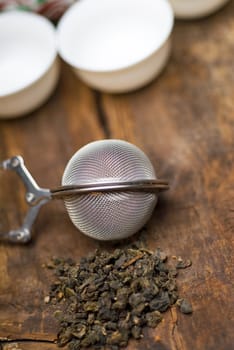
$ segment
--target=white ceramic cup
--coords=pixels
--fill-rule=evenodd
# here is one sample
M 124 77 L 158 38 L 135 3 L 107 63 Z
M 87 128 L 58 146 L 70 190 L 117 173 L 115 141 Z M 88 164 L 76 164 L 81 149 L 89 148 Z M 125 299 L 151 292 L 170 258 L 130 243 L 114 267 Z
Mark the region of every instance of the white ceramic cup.
M 165 65 L 170 54 L 171 46 L 170 36 L 174 21 L 172 8 L 167 0 L 81 0 L 75 4 L 67 11 L 59 22 L 57 31 L 58 39 L 58 48 L 60 56 L 73 67 L 76 74 L 90 86 L 103 91 L 112 92 L 127 92 L 143 86 L 159 74 Z
M 175 14 L 175 17 L 181 19 L 190 19 L 201 18 L 211 14 L 218 10 L 228 2 L 230 0 L 170 0 L 172 6 Z
M 57 51 L 55 34 L 55 30 L 52 24 L 42 16 L 31 13 L 20 11 L 11 11 L 0 14 L 0 118 L 11 118 L 21 116 L 30 112 L 41 105 L 47 99 L 54 89 L 59 76 L 59 63 L 57 59 Z

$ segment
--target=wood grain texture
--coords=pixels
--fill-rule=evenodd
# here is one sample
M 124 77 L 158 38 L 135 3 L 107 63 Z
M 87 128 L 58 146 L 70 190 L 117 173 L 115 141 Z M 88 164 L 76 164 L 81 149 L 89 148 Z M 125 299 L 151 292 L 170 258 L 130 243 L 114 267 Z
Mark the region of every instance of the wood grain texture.
M 66 163 L 75 151 L 88 142 L 108 137 L 125 139 L 138 145 L 150 156 L 159 177 L 170 179 L 171 190 L 161 198 L 152 218 L 147 226 L 147 233 L 144 238 L 149 249 L 160 247 L 170 256 L 175 255 L 192 258 L 193 264 L 191 268 L 180 273 L 179 282 L 180 294 L 192 300 L 194 311 L 192 316 L 179 315 L 174 308 L 164 316 L 164 320 L 156 330 L 146 330 L 144 339 L 139 342 L 130 342 L 128 350 L 154 349 L 159 350 L 231 350 L 234 344 L 233 329 L 234 300 L 233 293 L 234 168 L 234 1 L 217 14 L 201 21 L 177 22 L 173 36 L 174 46 L 171 59 L 166 69 L 158 79 L 145 88 L 133 93 L 116 96 L 94 92 L 78 80 L 67 66 L 62 65 L 62 74 L 57 90 L 47 103 L 31 115 L 19 120 L 0 122 L 0 160 L 16 154 L 22 154 L 28 167 L 42 187 L 53 187 L 59 184 Z M 0 245 L 0 335 L 3 350 L 55 349 L 56 323 L 52 315 L 53 307 L 44 304 L 43 300 L 48 291 L 52 274 L 41 266 L 53 256 L 72 257 L 76 260 L 98 247 L 109 248 L 107 244 L 97 242 L 83 235 L 74 228 L 68 218 L 62 202 L 53 201 L 42 209 L 36 224 L 33 241 L 25 246 Z M 0 231 L 19 225 L 26 208 L 24 201 L 24 189 L 13 174 L 0 173 Z

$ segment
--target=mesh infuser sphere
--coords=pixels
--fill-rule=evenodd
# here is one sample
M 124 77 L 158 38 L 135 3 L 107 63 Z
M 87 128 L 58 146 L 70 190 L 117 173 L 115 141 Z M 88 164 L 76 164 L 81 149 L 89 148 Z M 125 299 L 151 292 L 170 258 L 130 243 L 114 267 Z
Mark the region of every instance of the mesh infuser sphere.
M 69 216 L 76 227 L 85 234 L 99 240 L 113 240 L 125 238 L 135 233 L 144 225 L 151 215 L 157 201 L 157 195 L 154 193 L 136 192 L 111 192 L 99 194 L 93 193 L 74 197 L 66 198 L 65 203 Z M 64 172 L 62 180 L 62 185 L 78 185 L 90 183 L 100 183 L 124 181 L 145 180 L 157 179 L 152 165 L 147 156 L 137 147 L 125 141 L 119 140 L 103 140 L 90 143 L 85 146 L 75 153 L 68 163 Z

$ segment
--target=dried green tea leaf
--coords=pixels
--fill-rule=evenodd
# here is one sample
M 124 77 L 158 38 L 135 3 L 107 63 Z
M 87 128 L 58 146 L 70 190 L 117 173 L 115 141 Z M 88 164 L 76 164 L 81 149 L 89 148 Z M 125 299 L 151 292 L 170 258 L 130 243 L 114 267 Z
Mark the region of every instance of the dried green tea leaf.
M 184 269 L 191 266 L 192 265 L 192 261 L 190 260 L 183 260 L 183 259 L 179 257 L 178 260 L 176 267 L 176 269 Z
M 162 316 L 160 312 L 158 311 L 152 311 L 154 312 L 150 312 L 145 315 L 145 319 L 146 319 L 147 326 L 154 328 L 159 324 L 157 323 L 160 323 L 162 319 Z
M 45 302 L 57 305 L 58 309 L 55 313 L 60 325 L 58 336 L 58 346 L 68 345 L 69 350 L 81 350 L 86 348 L 118 350 L 127 345 L 130 338 L 139 339 L 143 337 L 142 332 L 145 326 L 155 328 L 162 319 L 162 313 L 176 303 L 182 313 L 192 313 L 191 305 L 184 299 L 178 299 L 178 294 L 176 281 L 177 271 L 174 267 L 170 267 L 166 264 L 167 256 L 158 248 L 154 253 L 135 244 L 133 248 L 117 249 L 113 252 L 96 251 L 85 258 L 81 258 L 80 262 L 76 264 L 70 259 L 53 259 L 52 263 L 44 265 L 55 271 L 56 280 L 51 286 L 49 296 L 44 297 Z M 178 258 L 176 269 L 187 267 L 191 265 L 191 261 Z
M 191 303 L 188 300 L 184 299 L 178 299 L 176 303 L 179 308 L 180 311 L 185 314 L 191 314 L 193 311 Z

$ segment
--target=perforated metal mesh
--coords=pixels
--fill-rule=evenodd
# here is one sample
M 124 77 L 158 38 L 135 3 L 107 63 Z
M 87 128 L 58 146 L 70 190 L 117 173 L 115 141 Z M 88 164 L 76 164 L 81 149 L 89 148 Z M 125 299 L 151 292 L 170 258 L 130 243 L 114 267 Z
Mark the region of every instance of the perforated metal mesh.
M 113 240 L 127 237 L 135 233 L 144 225 L 151 215 L 157 201 L 157 196 L 153 193 L 131 192 L 111 192 L 113 193 L 90 194 L 74 197 L 66 198 L 65 204 L 70 217 L 75 226 L 85 234 L 99 240 Z M 67 165 L 62 180 L 62 185 L 69 185 L 89 183 L 97 183 L 151 179 L 157 179 L 152 165 L 148 158 L 139 148 L 127 142 L 119 140 L 103 140 L 90 143 L 75 153 Z

